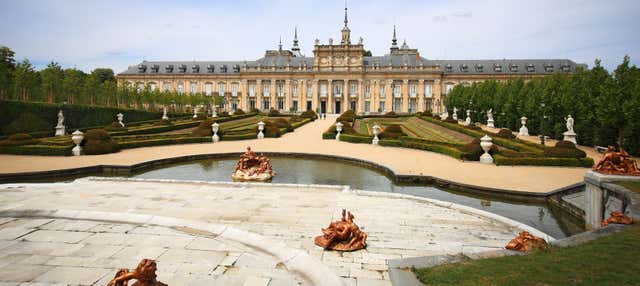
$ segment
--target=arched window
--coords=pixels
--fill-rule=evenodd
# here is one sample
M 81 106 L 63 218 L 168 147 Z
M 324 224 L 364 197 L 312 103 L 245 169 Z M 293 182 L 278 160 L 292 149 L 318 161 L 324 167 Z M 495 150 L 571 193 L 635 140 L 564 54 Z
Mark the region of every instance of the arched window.
M 206 84 L 205 82 L 205 93 L 207 96 L 211 96 L 212 95 L 213 85 L 211 82 L 207 82 Z

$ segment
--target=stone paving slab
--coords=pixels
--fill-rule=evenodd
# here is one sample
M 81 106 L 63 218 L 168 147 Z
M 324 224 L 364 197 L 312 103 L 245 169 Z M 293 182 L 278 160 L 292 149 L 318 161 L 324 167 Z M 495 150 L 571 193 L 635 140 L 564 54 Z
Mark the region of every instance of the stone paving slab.
M 69 183 L 0 185 L 0 206 L 13 206 L 12 210 L 37 209 L 45 213 L 57 214 L 60 206 L 73 211 L 64 211 L 72 217 L 65 219 L 14 219 L 0 225 L 0 229 L 22 227 L 33 231 L 22 238 L 0 239 L 0 262 L 10 258 L 14 263 L 0 266 L 0 271 L 7 271 L 6 276 L 20 279 L 16 281 L 0 276 L 2 282 L 59 282 L 60 274 L 74 267 L 94 269 L 83 276 L 73 276 L 74 281 L 108 281 L 119 267 L 134 268 L 141 257 L 157 259 L 159 263 L 159 277 L 176 285 L 245 285 L 258 285 L 268 279 L 268 285 L 307 285 L 310 281 L 295 273 L 306 273 L 309 259 L 319 260 L 340 276 L 346 285 L 389 285 L 388 262 L 394 259 L 433 255 L 471 254 L 501 248 L 521 230 L 520 225 L 470 208 L 456 207 L 449 203 L 417 199 L 402 195 L 379 195 L 335 189 L 274 185 L 269 188 L 247 185 L 232 187 L 228 184 L 177 182 L 168 183 L 149 180 L 83 179 Z M 348 253 L 325 251 L 313 244 L 313 240 L 329 222 L 339 219 L 341 208 L 347 208 L 355 214 L 357 223 L 369 234 L 367 249 Z M 170 217 L 205 222 L 204 227 L 191 226 L 172 228 L 176 221 Z M 16 268 L 27 264 L 37 276 L 13 277 Z M 278 242 L 301 253 L 309 254 L 306 258 L 268 243 L 259 243 L 263 240 Z M 88 221 L 80 218 L 94 211 L 104 212 L 99 219 L 104 221 Z M 175 207 L 165 208 L 167 202 L 180 202 Z M 117 223 L 133 218 L 138 224 Z M 19 186 L 22 192 L 4 192 Z M 275 218 L 268 220 L 250 219 L 264 216 Z M 247 247 L 248 239 L 258 247 Z M 96 277 L 106 269 L 102 277 Z

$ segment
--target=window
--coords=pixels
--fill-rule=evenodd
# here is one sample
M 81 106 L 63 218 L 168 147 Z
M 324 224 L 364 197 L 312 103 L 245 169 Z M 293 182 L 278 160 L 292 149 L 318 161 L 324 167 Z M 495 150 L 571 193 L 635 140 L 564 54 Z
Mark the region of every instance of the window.
M 292 102 L 292 106 L 291 108 L 293 112 L 297 112 L 298 110 L 298 102 L 297 100 L 293 100 Z
M 451 64 L 447 64 L 445 67 L 446 72 L 452 72 L 453 70 L 453 68 Z
M 270 103 L 269 99 L 264 99 L 263 102 L 263 110 L 269 110 L 270 108 Z
M 197 91 L 197 83 L 195 82 L 191 82 L 190 87 L 190 92 L 191 94 L 195 94 Z
M 497 72 L 502 72 L 502 66 L 498 64 L 494 64 L 494 71 Z
M 425 97 L 430 98 L 433 96 L 432 87 L 432 85 L 430 84 L 426 84 L 425 87 Z
M 164 82 L 163 85 L 163 89 L 165 92 L 169 92 L 171 89 L 171 83 L 169 82 Z
M 370 111 L 370 101 L 365 101 L 364 106 L 364 111 L 365 113 L 369 113 Z
M 180 94 L 184 93 L 184 85 L 183 83 L 179 83 L 178 86 L 178 93 Z
M 343 88 L 343 84 L 341 83 L 334 83 L 334 97 L 341 97 L 342 95 Z
M 284 110 L 284 99 L 282 98 L 278 98 L 277 102 L 277 106 L 278 110 Z
M 262 82 L 263 91 L 263 95 L 266 97 L 270 97 L 270 83 L 265 83 L 267 82 L 263 83 Z
M 298 95 L 298 86 L 297 82 L 294 82 L 292 86 L 292 95 L 293 97 L 297 97 Z
M 393 87 L 393 96 L 396 97 L 400 97 L 402 96 L 401 91 L 401 86 L 402 88 L 401 84 L 394 84 Z
M 138 82 L 136 86 L 136 92 L 140 93 L 141 92 L 144 90 L 144 84 L 142 82 Z
M 381 98 L 386 96 L 385 88 L 384 84 L 380 84 L 379 89 L 379 94 Z
M 432 111 L 432 107 L 433 101 L 431 98 L 429 98 L 425 100 L 424 103 L 425 104 L 424 109 L 426 111 L 430 111 L 430 112 Z
M 550 73 L 554 71 L 554 66 L 551 64 L 546 64 L 544 65 L 545 71 L 546 72 Z
M 152 82 L 150 83 L 149 84 L 150 89 L 152 92 L 156 90 L 157 84 L 154 82 Z
M 325 83 L 321 83 L 320 86 L 320 96 L 323 97 L 327 97 L 327 92 L 328 94 L 327 88 L 327 84 Z
M 249 85 L 249 96 L 251 97 L 255 97 L 256 95 L 256 84 L 252 83 L 250 84 Z M 254 109 L 255 107 L 255 101 L 254 103 Z
M 220 96 L 224 96 L 226 89 L 225 91 L 226 85 L 227 84 L 222 82 L 218 84 L 218 92 Z
M 370 98 L 370 84 L 366 84 L 364 87 L 364 94 L 365 98 Z
M 311 82 L 307 82 L 307 97 L 312 97 L 313 95 L 313 87 Z
M 394 98 L 393 104 L 394 102 L 393 109 L 391 109 L 395 112 L 401 112 L 402 108 L 402 98 Z
M 385 101 L 380 101 L 379 104 L 379 110 L 377 111 L 381 112 L 385 112 Z
M 276 93 L 278 97 L 284 97 L 284 82 L 280 81 L 279 81 L 277 82 L 276 83 Z
M 563 64 L 561 68 L 563 72 L 570 72 L 570 66 L 567 64 Z
M 518 65 L 516 64 L 510 64 L 509 68 L 511 72 L 518 72 Z
M 483 65 L 481 64 L 476 64 L 475 67 L 477 72 L 483 72 Z
M 212 95 L 212 91 L 213 87 L 212 88 L 212 83 L 206 83 L 205 86 L 205 93 L 207 96 L 211 96 Z
M 532 64 L 527 64 L 527 68 L 526 66 L 527 72 L 535 72 L 535 66 Z
M 252 99 L 249 100 L 249 110 L 253 110 L 256 109 L 256 100 L 252 98 Z
M 445 85 L 445 94 L 447 94 L 454 88 L 454 84 L 452 83 L 448 83 L 446 84 Z
M 414 82 L 414 84 L 410 84 L 409 88 L 410 92 L 410 97 L 417 97 L 417 86 Z
M 357 87 L 358 89 L 357 83 L 350 83 L 350 86 L 349 95 L 353 97 L 357 96 Z
M 468 65 L 466 64 L 461 64 L 460 66 L 460 70 L 463 72 L 468 72 Z
M 232 83 L 231 86 L 231 91 L 232 97 L 236 97 L 238 96 L 238 92 L 239 84 L 237 83 Z
M 417 110 L 417 100 L 415 98 L 411 98 L 409 101 L 409 112 L 412 113 L 416 112 Z

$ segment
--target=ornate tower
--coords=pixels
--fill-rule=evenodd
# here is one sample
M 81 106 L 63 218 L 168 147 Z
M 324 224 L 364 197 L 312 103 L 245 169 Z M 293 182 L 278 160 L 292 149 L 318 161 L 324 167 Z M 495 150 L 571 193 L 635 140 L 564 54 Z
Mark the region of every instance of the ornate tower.
M 345 9 L 344 22 L 344 26 L 341 32 L 342 32 L 342 39 L 341 44 L 344 45 L 349 45 L 351 44 L 350 37 L 350 30 L 348 27 L 348 20 L 346 3 L 345 1 Z
M 297 30 L 297 26 L 295 29 L 294 36 L 293 45 L 291 49 L 292 53 L 294 57 L 302 57 L 303 55 L 301 54 L 299 44 Z

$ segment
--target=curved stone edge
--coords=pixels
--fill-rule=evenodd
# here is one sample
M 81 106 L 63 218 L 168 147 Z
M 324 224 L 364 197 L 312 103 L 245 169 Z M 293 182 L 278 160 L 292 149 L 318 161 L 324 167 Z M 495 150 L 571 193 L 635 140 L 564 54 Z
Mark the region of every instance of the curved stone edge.
M 543 199 L 555 190 L 543 193 L 480 186 L 462 183 L 427 175 L 402 174 L 398 174 L 389 167 L 381 163 L 353 157 L 312 153 L 288 152 L 260 152 L 267 156 L 275 156 L 301 158 L 312 158 L 334 160 L 348 162 L 362 165 L 382 172 L 391 177 L 393 181 L 398 182 L 429 184 L 434 184 L 449 187 L 453 187 L 463 191 L 486 194 L 533 198 L 539 198 Z M 32 172 L 12 173 L 6 173 L 0 174 L 0 183 L 7 183 L 22 180 L 29 180 L 46 179 L 64 176 L 81 176 L 99 173 L 106 174 L 128 174 L 132 172 L 144 170 L 176 163 L 181 163 L 204 159 L 216 159 L 236 157 L 243 153 L 239 152 L 227 152 L 225 153 L 206 153 L 173 157 L 151 160 L 138 163 L 131 165 L 97 165 L 73 168 Z
M 238 242 L 269 254 L 280 260 L 289 270 L 299 273 L 310 280 L 315 285 L 327 286 L 336 285 L 345 285 L 342 279 L 318 260 L 303 251 L 287 247 L 284 243 L 271 240 L 258 234 L 237 229 L 229 226 L 161 216 L 132 213 L 124 213 L 76 210 L 44 210 L 24 209 L 0 210 L 0 217 L 27 218 L 45 218 L 68 219 L 97 221 L 148 225 L 166 227 L 176 229 L 187 228 L 197 230 L 200 234 L 193 235 L 211 234 L 210 236 L 219 237 Z
M 439 206 L 456 210 L 466 213 L 468 213 L 484 217 L 497 221 L 512 227 L 527 231 L 536 236 L 543 238 L 548 242 L 555 241 L 555 238 L 533 227 L 506 217 L 482 210 L 475 208 L 454 203 L 429 198 L 421 197 L 405 194 L 392 193 L 358 190 L 348 190 L 345 192 L 351 192 L 357 195 L 375 197 L 407 199 L 421 202 L 425 202 Z

